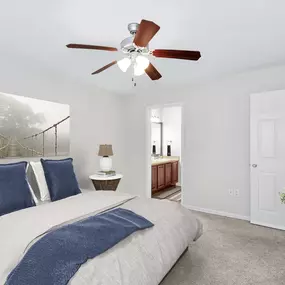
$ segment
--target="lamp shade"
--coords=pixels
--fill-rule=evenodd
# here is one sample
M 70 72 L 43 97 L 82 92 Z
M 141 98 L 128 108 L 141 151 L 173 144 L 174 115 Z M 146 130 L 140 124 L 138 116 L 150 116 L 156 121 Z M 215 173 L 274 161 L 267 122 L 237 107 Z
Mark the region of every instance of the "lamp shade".
M 135 64 L 134 67 L 134 75 L 136 76 L 140 76 L 145 73 L 145 70 L 142 68 L 137 64 Z
M 129 58 L 125 58 L 117 62 L 117 64 L 122 71 L 125 72 L 126 72 L 128 68 L 129 68 L 131 64 L 131 60 Z
M 139 55 L 138 57 L 137 55 L 136 62 L 139 68 L 144 70 L 148 67 L 150 62 L 149 63 L 149 59 L 143 56 Z
M 113 154 L 112 145 L 108 145 L 106 144 L 104 145 L 100 145 L 99 148 L 98 156 L 104 156 L 102 157 L 109 156 L 113 156 Z

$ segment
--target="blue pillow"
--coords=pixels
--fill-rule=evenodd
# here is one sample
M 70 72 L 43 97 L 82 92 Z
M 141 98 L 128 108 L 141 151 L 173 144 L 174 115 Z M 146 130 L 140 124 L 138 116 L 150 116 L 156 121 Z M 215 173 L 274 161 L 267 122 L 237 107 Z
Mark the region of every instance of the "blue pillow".
M 71 196 L 76 195 L 81 193 L 74 171 L 72 162 L 74 161 L 71 157 L 67 159 L 57 160 L 49 160 L 41 159 L 41 161 L 43 168 L 48 188 L 50 193 L 51 201 L 55 201 L 63 199 Z
M 35 202 L 34 202 L 31 194 L 29 185 L 27 181 L 26 172 L 27 162 L 21 162 L 17 163 L 5 164 L 0 164 L 0 216 L 19 210 L 34 206 L 35 206 Z

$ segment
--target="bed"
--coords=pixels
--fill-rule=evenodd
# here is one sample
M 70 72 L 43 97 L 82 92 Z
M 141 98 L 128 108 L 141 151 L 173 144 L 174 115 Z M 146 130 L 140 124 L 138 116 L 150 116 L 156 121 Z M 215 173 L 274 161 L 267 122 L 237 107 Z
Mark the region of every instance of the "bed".
M 130 210 L 146 218 L 155 225 L 151 228 L 137 232 L 123 240 L 107 251 L 83 264 L 68 284 L 74 285 L 81 284 L 91 285 L 118 284 L 131 285 L 135 284 L 154 285 L 159 284 L 188 246 L 192 242 L 198 239 L 202 233 L 201 223 L 186 209 L 176 202 L 142 198 L 123 193 L 95 191 L 90 191 L 68 198 L 15 212 L 0 217 L 0 284 L 4 284 L 9 274 L 22 258 L 29 247 L 34 243 L 44 234 L 51 229 L 56 229 L 68 223 L 72 223 L 87 217 L 96 215 L 118 207 Z

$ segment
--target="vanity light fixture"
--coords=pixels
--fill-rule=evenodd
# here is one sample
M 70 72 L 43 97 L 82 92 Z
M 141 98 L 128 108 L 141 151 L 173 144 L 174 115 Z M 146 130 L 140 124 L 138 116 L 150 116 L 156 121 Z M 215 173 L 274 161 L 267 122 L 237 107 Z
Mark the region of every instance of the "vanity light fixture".
M 159 117 L 154 115 L 152 115 L 151 118 L 151 122 L 156 123 L 160 123 L 161 121 Z

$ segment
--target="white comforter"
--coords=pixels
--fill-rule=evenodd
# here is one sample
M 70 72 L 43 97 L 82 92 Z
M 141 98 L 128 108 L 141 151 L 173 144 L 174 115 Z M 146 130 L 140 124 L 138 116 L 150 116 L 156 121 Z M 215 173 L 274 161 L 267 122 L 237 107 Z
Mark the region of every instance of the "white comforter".
M 158 285 L 190 243 L 201 235 L 202 227 L 198 220 L 188 211 L 179 204 L 174 202 L 140 198 L 120 193 L 96 191 L 78 195 L 66 199 L 16 212 L 0 217 L 0 284 L 4 284 L 9 273 L 19 262 L 28 246 L 38 237 L 54 227 L 92 215 L 117 206 L 131 210 L 154 223 L 155 227 L 142 231 L 136 232 L 106 252 L 84 264 L 70 282 L 71 285 L 111 285 L 115 284 L 126 285 Z

